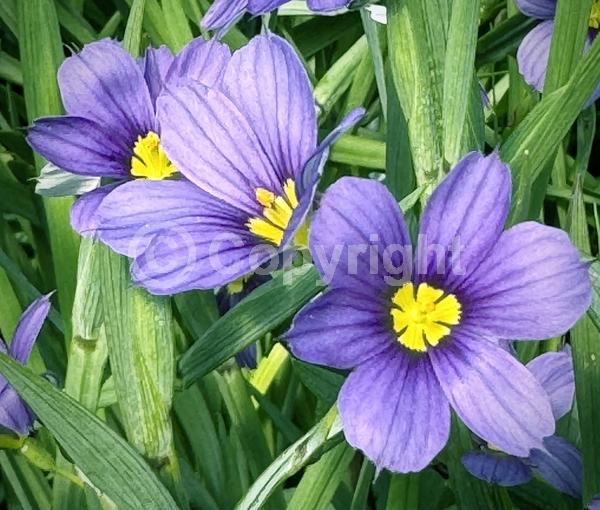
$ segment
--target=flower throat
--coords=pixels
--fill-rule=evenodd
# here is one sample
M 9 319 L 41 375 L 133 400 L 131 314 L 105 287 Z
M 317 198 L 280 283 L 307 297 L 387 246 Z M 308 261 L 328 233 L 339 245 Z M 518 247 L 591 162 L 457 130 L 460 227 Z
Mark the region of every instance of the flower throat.
M 442 339 L 450 334 L 451 328 L 460 322 L 461 314 L 461 306 L 454 294 L 448 294 L 425 283 L 421 283 L 416 290 L 416 296 L 413 282 L 408 282 L 398 289 L 392 297 L 392 305 L 390 313 L 398 342 L 408 349 L 420 352 L 426 352 L 429 346 L 436 346 Z
M 131 160 L 131 174 L 136 177 L 141 177 L 153 180 L 161 180 L 172 175 L 177 171 L 175 167 L 168 158 L 161 145 L 159 136 L 151 130 L 145 137 L 139 136 L 134 146 L 133 153 Z

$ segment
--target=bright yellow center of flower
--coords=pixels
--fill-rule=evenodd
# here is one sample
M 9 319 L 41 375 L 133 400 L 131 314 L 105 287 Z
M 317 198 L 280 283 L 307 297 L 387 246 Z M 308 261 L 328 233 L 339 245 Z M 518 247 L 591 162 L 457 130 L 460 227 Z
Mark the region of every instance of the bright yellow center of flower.
M 600 0 L 594 0 L 589 21 L 589 26 L 592 28 L 596 29 L 600 28 Z
M 154 132 L 150 131 L 145 137 L 139 136 L 136 143 L 135 143 L 131 160 L 131 174 L 136 177 L 141 177 L 153 180 L 161 180 L 172 175 L 177 171 L 175 167 L 169 160 L 161 145 L 159 136 Z
M 392 318 L 394 331 L 398 334 L 397 339 L 403 346 L 409 349 L 421 352 L 427 352 L 427 344 L 435 346 L 451 332 L 450 326 L 458 325 L 461 317 L 461 306 L 454 294 L 446 294 L 441 290 L 432 287 L 425 283 L 421 283 L 416 291 L 416 297 L 413 283 L 408 282 L 396 291 L 392 298 L 392 307 L 390 313 Z
M 287 179 L 283 187 L 283 195 L 279 196 L 264 188 L 257 188 L 255 193 L 258 203 L 263 206 L 263 217 L 258 217 L 250 218 L 246 225 L 250 232 L 278 246 L 282 243 L 284 233 L 290 222 L 294 209 L 298 206 L 298 202 L 295 187 L 295 182 L 291 179 Z

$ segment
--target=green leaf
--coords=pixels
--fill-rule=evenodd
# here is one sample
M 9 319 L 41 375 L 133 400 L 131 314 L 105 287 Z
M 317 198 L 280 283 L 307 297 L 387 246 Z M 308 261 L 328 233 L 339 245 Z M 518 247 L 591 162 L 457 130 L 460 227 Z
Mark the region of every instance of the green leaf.
M 48 429 L 64 450 L 95 487 L 104 493 L 120 507 L 144 510 L 154 509 L 159 510 L 178 508 L 167 490 L 162 486 L 143 459 L 120 437 L 80 404 L 56 388 L 43 378 L 36 376 L 6 355 L 0 353 L 0 371 Z M 123 477 L 126 472 L 127 484 L 123 484 Z
M 133 0 L 130 11 L 123 39 L 123 46 L 132 56 L 137 57 L 140 55 L 141 45 L 142 29 L 144 17 L 144 9 L 146 4 L 146 0 Z
M 419 506 L 419 485 L 420 477 L 418 473 L 412 473 L 401 475 L 395 475 L 391 477 L 387 501 L 386 510 L 393 510 L 400 507 L 404 510 L 418 510 Z
M 277 276 L 254 291 L 238 305 L 215 323 L 210 328 L 182 357 L 179 366 L 181 374 L 185 384 L 190 384 L 213 370 L 247 346 L 288 319 L 321 288 L 317 271 L 311 266 L 287 271 Z
M 253 484 L 236 506 L 236 510 L 259 510 L 272 493 L 278 487 L 288 478 L 295 474 L 307 464 L 316 452 L 327 444 L 336 444 L 341 438 L 341 425 L 335 406 L 328 413 L 324 418 L 301 438 L 283 452 L 261 475 Z
M 454 0 L 453 4 L 445 59 L 443 97 L 443 121 L 444 151 L 445 159 L 452 165 L 456 163 L 461 155 L 461 143 L 463 135 L 463 130 L 467 123 L 467 113 L 473 80 L 473 70 L 479 21 L 479 0 Z
M 287 506 L 287 510 L 326 510 L 336 490 L 344 478 L 350 463 L 355 455 L 355 451 L 348 444 L 344 442 L 327 452 L 314 464 L 308 467 L 294 492 L 293 496 Z
M 174 345 L 171 310 L 168 298 L 152 296 L 144 290 L 132 286 L 129 271 L 129 261 L 99 244 L 100 256 L 101 295 L 104 313 L 104 324 L 108 345 L 110 362 L 118 401 L 125 430 L 129 439 L 139 451 L 156 461 L 169 456 L 172 448 L 172 433 L 167 415 L 171 406 L 174 374 Z
M 501 157 L 511 168 L 513 175 L 513 200 L 509 223 L 513 224 L 528 217 L 531 188 L 532 184 L 542 171 L 546 163 L 556 154 L 557 148 L 566 135 L 594 90 L 600 81 L 600 38 L 596 38 L 589 53 L 580 61 L 567 84 L 554 92 L 547 94 L 528 116 L 523 120 L 501 147 Z
M 25 101 L 27 108 L 27 117 L 30 122 L 34 119 L 46 115 L 54 115 L 62 113 L 61 101 L 56 79 L 56 75 L 59 65 L 63 58 L 61 39 L 55 5 L 51 0 L 31 0 L 26 2 L 18 2 L 19 20 L 19 46 L 23 75 Z M 79 247 L 79 238 L 70 227 L 69 215 L 72 199 L 45 199 L 44 203 L 48 225 L 55 277 L 57 285 L 60 309 L 68 333 L 70 329 L 71 310 L 75 292 L 77 259 Z M 36 165 L 39 171 L 45 164 L 40 157 L 36 157 Z
M 386 144 L 382 141 L 370 139 L 363 137 L 348 134 L 341 137 L 332 147 L 330 155 L 330 161 L 334 162 L 360 166 L 373 169 L 384 170 L 386 162 Z
M 514 54 L 526 34 L 540 22 L 535 19 L 519 13 L 500 23 L 480 38 L 477 45 L 476 58 L 476 67 L 479 68 L 485 65 L 497 62 L 504 59 L 508 55 Z
M 442 116 L 443 70 L 445 54 L 445 44 L 448 27 L 448 4 L 446 0 L 398 0 L 388 5 L 388 45 L 391 70 L 398 98 L 407 123 L 412 157 L 417 185 L 426 187 L 423 197 L 424 202 L 432 191 L 434 186 L 444 174 L 442 128 Z
M 600 425 L 600 394 L 598 390 L 600 383 L 600 344 L 598 340 L 600 332 L 592 320 L 593 315 L 585 314 L 570 331 L 575 373 L 576 395 L 581 437 L 581 449 L 583 457 L 584 477 L 584 502 L 586 506 L 592 498 L 600 492 L 600 458 L 597 454 L 600 450 L 600 437 L 597 430 Z M 583 171 L 577 172 L 569 216 L 569 231 L 574 244 L 584 253 L 590 253 L 590 243 L 585 206 L 583 199 Z

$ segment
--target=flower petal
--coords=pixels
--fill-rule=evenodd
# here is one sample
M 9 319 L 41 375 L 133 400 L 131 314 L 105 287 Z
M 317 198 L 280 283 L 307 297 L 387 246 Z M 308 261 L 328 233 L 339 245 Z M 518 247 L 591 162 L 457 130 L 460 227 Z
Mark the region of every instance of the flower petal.
M 231 53 L 228 46 L 214 39 L 207 41 L 200 37 L 194 39 L 183 48 L 177 55 L 171 67 L 168 72 L 166 80 L 168 84 L 174 86 L 180 84 L 185 84 L 186 81 L 191 80 L 199 82 L 208 87 L 216 86 L 220 82 L 226 67 L 229 62 L 231 57 Z
M 12 341 L 9 347 L 9 353 L 11 357 L 23 364 L 27 363 L 31 351 L 51 307 L 50 298 L 51 294 L 47 294 L 35 300 L 23 313 L 15 329 Z
M 308 7 L 312 10 L 318 12 L 326 12 L 334 10 L 340 9 L 349 5 L 351 0 L 308 0 Z
M 449 407 L 429 362 L 427 356 L 415 357 L 408 356 L 396 347 L 374 357 L 357 368 L 346 380 L 339 395 L 338 405 L 346 439 L 352 446 L 361 450 L 379 469 L 385 468 L 395 472 L 415 472 L 424 469 L 447 443 L 450 426 L 450 416 Z
M 211 289 L 224 285 L 252 272 L 276 254 L 274 246 L 264 244 L 259 245 L 243 231 L 236 232 L 231 225 L 226 224 L 232 220 L 225 215 L 216 218 L 207 215 L 204 222 L 193 225 L 175 226 L 161 232 L 153 237 L 142 254 L 136 258 L 132 267 L 132 275 L 134 282 L 144 287 L 154 294 L 161 295 L 168 295 L 195 289 Z
M 545 481 L 558 490 L 571 496 L 578 499 L 581 498 L 583 479 L 583 467 L 581 454 L 577 448 L 565 439 L 557 436 L 551 436 L 544 439 L 544 449 L 534 449 L 531 453 L 529 459 L 533 467 Z
M 282 184 L 264 152 L 261 144 L 248 121 L 225 95 L 219 91 L 196 84 L 173 89 L 160 97 L 157 103 L 162 132 L 161 140 L 166 153 L 181 173 L 205 191 L 235 207 L 239 207 L 254 216 L 262 212 L 255 195 L 257 187 L 266 188 L 280 195 Z
M 517 55 L 518 69 L 524 80 L 538 92 L 542 92 L 544 87 L 546 72 L 548 64 L 550 48 L 554 26 L 554 21 L 546 21 L 533 28 L 525 37 L 518 48 Z
M 99 220 L 99 235 L 101 240 L 117 252 L 133 258 L 143 253 L 154 236 L 160 233 L 168 235 L 169 230 L 179 230 L 187 225 L 192 226 L 203 224 L 214 226 L 230 227 L 234 231 L 238 231 L 245 220 L 245 216 L 237 210 L 230 207 L 207 194 L 188 181 L 162 180 L 164 181 L 136 180 L 124 184 L 110 194 L 103 202 L 97 213 Z
M 555 418 L 556 421 L 567 414 L 571 409 L 573 402 L 575 387 L 573 364 L 572 358 L 569 350 L 560 352 L 551 352 L 545 353 L 533 359 L 526 365 L 530 372 L 535 376 L 549 396 Z
M 296 316 L 289 331 L 285 336 L 290 345 L 293 354 L 304 361 L 342 369 L 353 368 L 394 345 L 395 340 L 388 325 L 389 317 L 385 316 L 385 310 L 378 301 L 371 300 L 344 289 L 331 289 L 304 307 Z
M 212 30 L 227 27 L 231 24 L 244 13 L 247 5 L 247 0 L 215 0 L 205 14 L 201 21 L 201 26 L 208 30 Z
M 532 448 L 541 446 L 542 439 L 554 432 L 555 423 L 548 396 L 533 375 L 507 352 L 495 343 L 472 334 L 464 329 L 460 331 L 454 330 L 452 338 L 430 350 L 430 357 L 437 377 L 451 405 L 462 420 L 474 433 L 504 452 L 525 458 Z
M 92 176 L 100 176 L 121 178 L 129 175 L 133 145 L 128 146 L 111 131 L 97 123 L 81 117 L 67 116 L 43 118 L 36 120 L 28 132 L 27 141 L 34 149 L 50 162 L 63 169 L 76 174 Z
M 165 78 L 170 67 L 174 59 L 174 55 L 166 45 L 162 45 L 158 48 L 148 47 L 144 55 L 141 60 L 141 65 L 153 104 L 155 104 L 157 98 L 160 94 L 163 88 L 165 82 Z
M 531 470 L 520 458 L 508 455 L 491 453 L 480 451 L 466 453 L 461 457 L 461 461 L 466 470 L 474 476 L 489 483 L 507 487 L 517 486 L 526 483 L 531 480 L 532 476 Z
M 248 11 L 254 15 L 263 14 L 271 11 L 277 8 L 287 2 L 289 0 L 248 0 Z
M 116 41 L 106 39 L 87 44 L 81 52 L 65 59 L 58 72 L 58 81 L 64 105 L 68 114 L 87 118 L 98 123 L 118 137 L 126 141 L 131 146 L 138 136 L 155 129 L 155 119 L 153 105 L 149 90 L 139 65 Z
M 410 239 L 402 214 L 396 201 L 384 185 L 372 180 L 349 177 L 343 177 L 328 188 L 313 219 L 309 236 L 309 248 L 315 264 L 325 282 L 331 282 L 332 287 L 345 287 L 376 299 L 384 289 L 410 277 L 412 254 Z
M 223 78 L 223 91 L 236 105 L 248 120 L 272 165 L 282 181 L 299 173 L 315 149 L 317 132 L 315 105 L 312 94 L 312 88 L 305 69 L 293 48 L 284 39 L 272 34 L 254 37 L 246 46 L 234 53 Z
M 555 15 L 557 0 L 516 0 L 517 6 L 522 13 L 528 16 L 540 19 L 552 19 Z
M 310 157 L 304 166 L 301 172 L 296 179 L 296 190 L 299 197 L 299 201 L 298 206 L 294 209 L 292 217 L 284 234 L 281 246 L 285 248 L 292 242 L 298 230 L 304 223 L 308 214 L 312 207 L 322 172 L 328 157 L 330 146 L 342 136 L 344 132 L 353 127 L 362 117 L 365 111 L 361 108 L 356 108 L 347 115 L 341 122 L 321 143 L 317 149 Z
M 470 274 L 493 247 L 501 233 L 507 216 L 510 203 L 511 181 L 509 168 L 502 163 L 496 153 L 486 156 L 476 153 L 471 153 L 461 160 L 433 193 L 426 208 L 421 222 L 417 258 L 417 270 L 422 279 L 433 283 L 438 282 L 450 293 Z
M 8 383 L 3 376 L 0 376 L 0 425 L 9 429 L 20 435 L 27 435 L 34 420 L 33 414 L 16 392 Z
M 515 226 L 503 233 L 493 251 L 461 288 L 466 300 L 464 304 L 464 321 L 483 329 L 500 338 L 543 339 L 563 334 L 574 324 L 591 304 L 591 286 L 586 265 L 580 261 L 579 253 L 570 241 L 566 233 L 558 229 L 531 222 L 526 222 Z
M 70 212 L 70 222 L 73 229 L 81 235 L 85 237 L 94 237 L 99 224 L 99 218 L 97 214 L 98 209 L 105 197 L 119 185 L 118 183 L 102 186 L 79 197 L 73 205 Z

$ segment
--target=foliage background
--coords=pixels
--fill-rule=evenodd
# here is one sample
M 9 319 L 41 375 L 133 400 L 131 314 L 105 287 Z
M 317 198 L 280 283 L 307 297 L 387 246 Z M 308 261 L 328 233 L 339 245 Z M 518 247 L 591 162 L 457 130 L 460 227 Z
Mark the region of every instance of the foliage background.
M 0 497 L 5 508 L 196 508 L 214 510 L 234 508 L 348 509 L 517 508 L 563 509 L 582 506 L 537 480 L 509 491 L 471 478 L 460 465 L 460 454 L 472 448 L 471 435 L 455 420 L 451 440 L 434 465 L 417 475 L 375 474 L 373 466 L 345 443 L 332 407 L 344 375 L 294 360 L 277 340 L 296 311 L 319 291 L 314 269 L 300 268 L 289 286 L 278 276 L 220 319 L 211 292 L 190 292 L 170 299 L 156 298 L 130 286 L 127 262 L 92 242 L 80 240 L 67 223 L 71 199 L 36 196 L 33 180 L 44 164 L 26 145 L 23 129 L 36 117 L 63 112 L 55 74 L 64 57 L 89 42 L 106 37 L 118 38 L 136 56 L 148 45 L 165 44 L 175 51 L 200 34 L 199 21 L 210 4 L 205 0 L 1 0 L 0 9 L 0 332 L 9 338 L 21 312 L 36 296 L 57 288 L 55 306 L 26 370 L 0 354 L 0 370 L 33 408 L 42 423 L 32 438 L 16 449 L 4 435 L 0 455 Z M 333 149 L 322 187 L 345 174 L 382 178 L 414 220 L 426 195 L 468 149 L 498 150 L 513 172 L 514 191 L 511 223 L 531 217 L 565 229 L 588 257 L 598 257 L 600 222 L 600 175 L 594 162 L 600 158 L 595 107 L 581 109 L 600 79 L 600 37 L 584 59 L 581 55 L 592 0 L 560 1 L 545 95 L 534 94 L 518 74 L 514 51 L 534 22 L 519 14 L 512 0 L 389 0 L 387 27 L 374 23 L 364 9 L 332 17 L 308 16 L 301 2 L 293 2 L 266 21 L 271 29 L 289 39 L 307 64 L 324 131 L 355 106 L 365 105 L 368 117 L 355 132 L 342 138 Z M 557 429 L 582 449 L 585 469 L 584 503 L 600 491 L 600 310 L 599 301 L 569 334 L 575 357 L 577 404 Z M 246 18 L 223 38 L 235 50 L 261 30 L 261 20 Z M 229 358 L 256 340 L 261 354 L 257 370 L 240 370 Z M 522 361 L 558 347 L 562 339 L 518 345 Z M 590 270 L 598 293 L 600 269 L 595 261 Z M 482 106 L 480 83 L 488 93 L 490 107 Z

